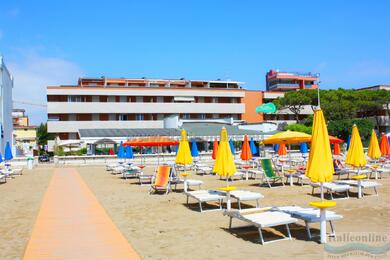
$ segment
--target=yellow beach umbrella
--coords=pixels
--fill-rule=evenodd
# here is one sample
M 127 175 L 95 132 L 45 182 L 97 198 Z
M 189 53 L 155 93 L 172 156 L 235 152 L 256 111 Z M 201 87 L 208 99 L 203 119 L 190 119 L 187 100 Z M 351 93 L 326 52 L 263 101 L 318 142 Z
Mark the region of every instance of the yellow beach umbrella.
M 186 131 L 183 129 L 181 132 L 181 137 L 178 150 L 175 161 L 177 163 L 175 164 L 180 164 L 185 165 L 192 164 L 193 160 L 190 150 Z
M 221 130 L 220 135 L 220 141 L 216 158 L 213 170 L 215 173 L 222 177 L 225 177 L 228 182 L 229 177 L 235 174 L 237 171 L 234 161 L 233 155 L 232 155 L 228 139 L 227 129 L 223 127 Z
M 381 153 L 377 136 L 374 129 L 373 128 L 372 132 L 368 149 L 368 151 L 367 155 L 373 159 L 377 159 L 381 157 Z
M 352 135 L 350 144 L 345 162 L 350 165 L 356 167 L 361 167 L 366 165 L 367 163 L 362 143 L 358 129 L 356 125 L 353 125 L 352 131 Z
M 309 155 L 309 159 L 307 165 L 305 175 L 310 178 L 311 182 L 320 182 L 320 183 L 332 181 L 334 172 L 333 162 L 328 132 L 324 116 L 322 110 L 315 110 L 314 115 L 312 133 L 311 147 Z M 321 188 L 321 197 L 323 200 L 323 192 Z
M 263 141 L 264 144 L 293 144 L 306 142 L 310 142 L 312 136 L 301 132 L 291 131 L 287 130 L 289 131 L 284 131 L 276 134 L 269 137 L 264 140 Z
M 326 208 L 328 207 L 335 206 L 335 202 L 331 202 L 323 201 L 323 183 L 326 182 L 332 181 L 334 172 L 332 156 L 328 132 L 324 116 L 322 110 L 318 109 L 314 113 L 312 132 L 311 148 L 305 174 L 313 182 L 321 182 L 321 202 L 311 202 L 310 205 L 320 208 L 320 233 L 321 243 L 326 243 Z

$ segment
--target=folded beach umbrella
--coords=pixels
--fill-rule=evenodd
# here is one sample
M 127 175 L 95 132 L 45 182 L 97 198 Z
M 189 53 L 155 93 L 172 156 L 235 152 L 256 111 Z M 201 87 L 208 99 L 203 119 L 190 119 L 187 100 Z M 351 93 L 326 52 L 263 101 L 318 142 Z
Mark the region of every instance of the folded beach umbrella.
M 340 155 L 341 153 L 340 143 L 334 143 L 334 149 L 333 154 L 336 155 Z
M 309 155 L 309 159 L 307 165 L 305 175 L 310 178 L 311 182 L 321 182 L 321 199 L 323 199 L 323 189 L 322 185 L 324 182 L 328 182 L 332 181 L 333 177 L 334 169 L 332 155 L 329 140 L 328 132 L 324 116 L 322 110 L 319 109 L 314 112 L 311 147 Z
M 13 158 L 11 147 L 9 142 L 7 141 L 5 149 L 4 159 L 7 161 L 10 160 L 14 159 Z
M 133 151 L 132 147 L 130 146 L 126 146 L 126 153 L 125 157 L 128 159 L 130 159 L 134 158 Z
M 244 139 L 242 145 L 241 155 L 240 158 L 245 161 L 251 160 L 252 158 L 252 154 L 249 143 L 247 134 L 246 136 L 245 134 Z
M 196 141 L 194 140 L 193 139 L 191 146 L 191 155 L 194 157 L 198 157 L 199 155 L 199 153 Z
M 4 162 L 3 161 L 3 158 L 1 152 L 0 153 L 0 163 Z
M 278 152 L 277 152 L 279 156 L 287 155 L 287 149 L 285 144 L 283 143 L 279 145 Z
M 308 148 L 307 143 L 301 143 L 300 146 L 300 152 L 303 153 L 308 153 Z
M 190 149 L 189 145 L 186 131 L 183 129 L 181 132 L 181 137 L 178 150 L 175 161 L 177 163 L 175 164 L 180 164 L 185 165 L 192 164 L 193 160 Z
M 351 139 L 351 135 L 348 136 L 347 145 L 347 150 L 349 150 Z
M 234 175 L 237 171 L 232 153 L 231 152 L 228 140 L 228 136 L 227 131 L 225 127 L 224 126 L 221 130 L 220 137 L 220 143 L 218 147 L 218 151 L 216 157 L 215 163 L 212 171 L 222 177 L 226 177 L 227 183 L 230 176 Z
M 218 148 L 219 144 L 218 146 L 218 140 L 215 138 L 213 145 L 212 158 L 213 159 L 215 160 L 217 156 Z
M 233 145 L 233 141 L 231 138 L 229 141 L 230 148 L 233 155 L 234 157 L 235 152 L 234 143 Z
M 323 183 L 332 181 L 334 172 L 333 160 L 331 150 L 329 139 L 328 132 L 325 120 L 322 110 L 320 109 L 314 111 L 311 146 L 308 163 L 307 164 L 305 174 L 312 182 L 320 182 L 321 196 L 321 202 L 312 202 L 311 205 L 317 205 L 320 209 L 320 231 L 321 243 L 326 243 L 326 212 L 325 208 L 329 206 L 333 206 L 336 204 L 333 202 L 324 202 Z
M 253 138 L 253 137 L 251 137 L 250 142 L 250 148 L 252 155 L 258 154 L 256 153 L 258 152 L 257 149 L 256 145 Z
M 370 158 L 375 159 L 377 159 L 381 157 L 381 152 L 377 137 L 375 130 L 373 128 L 372 132 L 368 149 L 368 153 L 367 154 Z
M 388 141 L 388 136 L 383 133 L 382 132 L 381 140 L 379 146 L 380 144 L 380 148 L 382 156 L 385 156 L 390 153 L 390 149 Z
M 356 167 L 362 167 L 366 165 L 367 163 L 362 143 L 358 129 L 356 125 L 353 125 L 352 132 L 351 140 L 350 142 L 350 146 L 348 150 L 347 155 L 345 162 L 350 165 Z
M 117 156 L 119 158 L 125 158 L 125 153 L 123 145 L 123 143 L 121 142 L 118 149 Z
M 274 151 L 277 152 L 278 152 L 279 148 L 279 144 L 274 144 Z

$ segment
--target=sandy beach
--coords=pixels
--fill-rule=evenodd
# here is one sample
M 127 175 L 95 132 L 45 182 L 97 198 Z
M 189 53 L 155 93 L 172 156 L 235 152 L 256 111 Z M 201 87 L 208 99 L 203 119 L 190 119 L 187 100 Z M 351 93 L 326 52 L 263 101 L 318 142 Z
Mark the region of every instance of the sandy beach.
M 104 167 L 76 167 L 84 180 L 117 226 L 141 257 L 147 259 L 260 259 L 291 257 L 302 259 L 321 259 L 323 252 L 323 246 L 314 241 L 307 240 L 303 222 L 291 226 L 293 240 L 262 245 L 258 243 L 258 231 L 253 227 L 245 227 L 228 230 L 228 219 L 219 211 L 200 213 L 197 204 L 191 204 L 189 209 L 185 204 L 186 198 L 181 192 L 173 192 L 168 195 L 148 195 L 149 186 L 139 186 L 135 180 L 122 180 L 119 175 L 112 175 L 106 172 Z M 42 198 L 55 168 L 43 168 L 39 167 L 0 186 L 1 203 L 0 212 L 1 225 L 0 230 L 0 259 L 18 259 L 22 257 L 39 209 Z M 367 196 L 360 200 L 356 199 L 356 193 L 352 192 L 350 200 L 337 200 L 337 205 L 334 211 L 343 215 L 345 219 L 335 222 L 337 232 L 381 232 L 390 233 L 390 189 L 390 178 L 379 180 L 383 185 L 379 190 L 379 196 Z M 307 206 L 310 201 L 319 199 L 310 195 L 312 189 L 308 186 L 301 187 L 297 186 L 271 189 L 257 186 L 258 180 L 233 182 L 237 187 L 262 193 L 265 197 L 261 202 L 261 206 L 275 206 L 292 205 Z M 215 176 L 190 176 L 204 181 L 203 188 L 216 189 L 224 186 L 225 182 L 220 180 Z M 266 240 L 276 238 L 272 230 L 266 230 L 265 235 Z M 236 227 L 246 225 L 237 221 L 232 223 Z M 318 225 L 314 225 L 313 232 L 318 233 Z M 146 167 L 147 172 L 153 171 L 153 167 Z M 284 227 L 276 230 L 285 233 Z
M 53 167 L 40 167 L 30 171 L 24 170 L 22 176 L 16 176 L 16 178 L 8 180 L 7 183 L 0 184 L 0 234 L 0 259 L 21 259 L 30 236 L 41 204 L 42 198 L 49 184 L 53 171 Z

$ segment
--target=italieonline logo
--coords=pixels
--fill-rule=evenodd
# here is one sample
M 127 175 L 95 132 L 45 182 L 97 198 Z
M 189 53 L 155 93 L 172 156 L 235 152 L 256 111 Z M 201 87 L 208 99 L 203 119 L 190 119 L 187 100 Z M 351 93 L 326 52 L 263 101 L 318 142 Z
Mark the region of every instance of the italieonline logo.
M 324 245 L 324 259 L 386 259 L 390 257 L 390 235 L 385 233 L 379 232 L 366 232 L 364 233 L 346 232 L 344 233 L 337 233 L 336 236 L 329 238 L 328 243 Z

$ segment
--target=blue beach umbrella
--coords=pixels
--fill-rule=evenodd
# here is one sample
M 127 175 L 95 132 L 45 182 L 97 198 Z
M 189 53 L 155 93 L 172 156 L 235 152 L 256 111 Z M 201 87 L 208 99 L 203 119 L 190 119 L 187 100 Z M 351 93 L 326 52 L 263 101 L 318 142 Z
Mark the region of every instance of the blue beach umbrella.
M 132 147 L 128 145 L 127 147 L 126 145 L 126 157 L 127 159 L 131 159 L 134 158 L 133 151 Z
M 175 145 L 174 147 L 175 151 L 176 156 L 179 148 L 179 145 Z
M 234 146 L 233 141 L 231 138 L 229 141 L 230 149 L 233 155 L 235 154 L 235 150 Z
M 3 158 L 1 152 L 0 153 L 0 163 L 4 162 L 3 161 Z
M 122 144 L 122 142 L 121 142 L 119 147 L 118 150 L 117 154 L 118 158 L 125 158 L 125 153 L 124 148 Z
M 250 148 L 252 155 L 253 155 L 257 154 L 258 150 L 257 152 L 257 147 L 256 147 L 253 137 L 251 137 L 250 142 Z
M 5 152 L 4 159 L 7 160 L 12 160 L 13 158 L 11 147 L 9 142 L 6 143 Z
M 307 143 L 301 143 L 300 146 L 300 152 L 303 153 L 308 153 L 308 148 Z
M 351 135 L 349 135 L 347 141 L 347 151 L 349 148 L 351 139 Z
M 196 141 L 194 139 L 191 144 L 191 153 L 192 157 L 198 157 L 199 155 L 199 153 Z
M 275 144 L 274 147 L 274 151 L 277 153 L 279 149 L 279 144 Z

